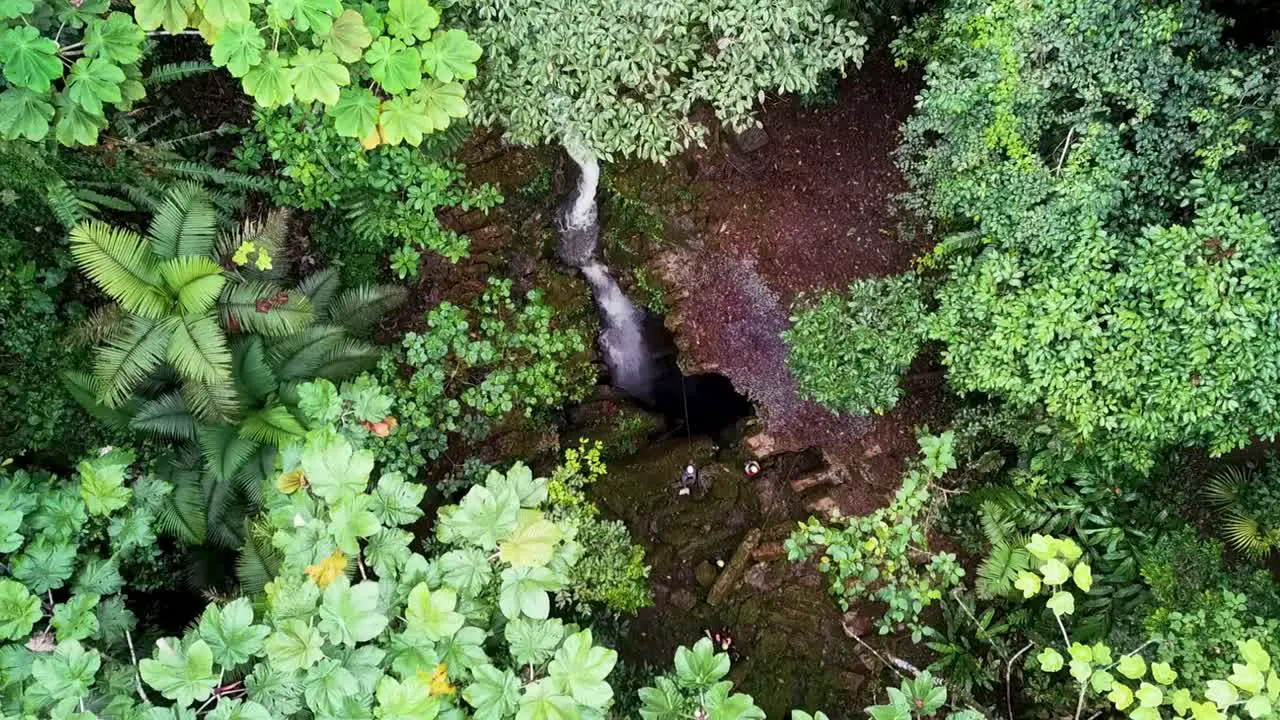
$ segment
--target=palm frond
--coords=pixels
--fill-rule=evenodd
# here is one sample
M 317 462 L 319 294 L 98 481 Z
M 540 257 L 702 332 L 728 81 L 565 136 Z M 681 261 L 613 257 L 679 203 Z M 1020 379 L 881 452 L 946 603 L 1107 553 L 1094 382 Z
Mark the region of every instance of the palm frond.
M 73 343 L 79 346 L 90 347 L 100 344 L 119 331 L 128 316 L 119 305 L 113 303 L 94 310 L 90 315 L 80 322 L 77 326 L 69 335 L 68 339 Z
M 259 270 L 253 262 L 240 268 L 239 272 L 249 280 L 269 281 L 284 278 L 288 273 L 289 265 L 286 261 L 284 241 L 286 237 L 289 215 L 287 211 L 277 209 L 270 212 L 262 220 L 256 221 L 247 220 L 231 232 L 225 233 L 219 238 L 216 250 L 221 262 L 229 263 L 236 252 L 244 242 L 251 242 L 260 251 L 265 250 L 272 260 L 272 266 L 266 270 Z
M 232 374 L 242 394 L 260 403 L 272 393 L 277 391 L 279 384 L 269 363 L 262 339 L 255 336 L 248 336 L 234 342 L 232 348 Z
M 79 371 L 66 371 L 62 377 L 64 385 L 75 400 L 93 417 L 111 429 L 123 431 L 129 428 L 134 408 L 130 402 L 118 407 L 108 407 L 98 399 L 98 385 L 90 374 Z
M 344 339 L 326 353 L 322 362 L 314 369 L 314 376 L 337 382 L 373 368 L 382 354 L 380 349 L 362 341 L 353 339 Z
M 992 500 L 986 500 L 979 505 L 979 518 L 981 526 L 988 542 L 994 545 L 1008 540 L 1011 535 L 1016 532 L 1017 524 L 1007 506 Z
M 1269 532 L 1254 518 L 1241 513 L 1231 513 L 1222 519 L 1223 533 L 1227 542 L 1238 551 L 1255 560 L 1263 559 L 1280 545 L 1280 533 L 1275 531 Z
M 286 380 L 316 377 L 315 372 L 325 363 L 330 351 L 339 345 L 345 337 L 345 332 L 342 328 L 332 325 L 314 325 L 295 336 L 283 339 L 269 348 L 269 354 L 277 375 L 282 381 Z
M 95 359 L 94 373 L 100 401 L 108 407 L 120 407 L 129 397 L 134 388 L 162 364 L 170 339 L 173 335 L 174 323 L 167 321 L 158 321 L 138 316 L 131 316 L 124 324 L 120 332 L 113 336 L 104 347 L 100 348 Z
M 258 281 L 229 284 L 224 288 L 220 304 L 223 325 L 233 332 L 243 332 L 272 337 L 281 337 L 294 335 L 302 331 L 313 321 L 313 311 L 309 299 L 297 290 L 285 291 L 273 284 Z
M 328 308 L 332 300 L 341 288 L 341 276 L 336 268 L 327 268 L 315 272 L 302 280 L 298 285 L 298 289 L 309 297 L 317 318 L 329 318 Z
M 234 383 L 224 382 L 210 384 L 188 381 L 183 383 L 181 391 L 184 399 L 191 411 L 198 419 L 208 422 L 229 422 L 239 415 L 241 407 Z
M 209 386 L 224 384 L 231 382 L 231 356 L 226 337 L 213 314 L 199 316 L 187 316 L 173 319 L 174 328 L 168 344 L 166 356 L 169 362 L 185 380 Z
M 281 556 L 272 543 L 272 527 L 269 523 L 251 520 L 246 522 L 243 545 L 236 563 L 236 572 L 241 592 L 246 595 L 254 595 L 264 591 L 265 586 L 278 574 Z
M 241 531 L 248 508 L 245 499 L 241 496 L 233 483 L 214 479 L 206 475 L 204 482 L 207 521 L 206 542 L 223 548 L 234 549 L 240 547 L 243 541 Z
M 170 291 L 177 297 L 182 314 L 202 314 L 212 308 L 218 299 L 226 282 L 221 266 L 210 257 L 194 255 L 180 255 L 159 264 L 158 269 Z
M 234 425 L 203 425 L 197 428 L 197 437 L 206 469 L 213 480 L 229 484 L 232 479 L 250 459 L 260 446 L 258 442 L 241 436 Z
M 1257 480 L 1256 475 L 1251 469 L 1238 467 L 1227 467 L 1214 475 L 1206 484 L 1204 492 L 1208 505 L 1220 508 L 1227 508 L 1238 504 L 1241 496 L 1251 484 Z
M 264 501 L 264 487 L 267 483 L 267 479 L 275 474 L 275 462 L 278 452 L 276 447 L 272 445 L 262 445 L 241 467 L 233 477 L 232 482 L 252 507 L 261 507 Z
M 211 254 L 217 227 L 217 217 L 206 190 L 196 183 L 185 182 L 174 185 L 169 189 L 161 203 L 155 208 L 151 224 L 148 231 L 152 252 L 162 260 L 189 255 L 206 256 Z
M 164 533 L 192 545 L 202 544 L 206 540 L 207 525 L 206 500 L 199 473 L 189 469 L 171 467 L 162 472 L 162 477 L 172 485 L 173 489 L 165 498 L 157 518 L 157 527 Z
M 146 87 L 153 88 L 217 70 L 215 66 L 210 63 L 199 61 L 186 61 L 175 63 L 168 63 L 154 67 L 142 82 Z
M 122 212 L 134 212 L 138 210 L 137 206 L 124 199 L 95 191 L 82 185 L 78 185 L 71 190 L 81 201 L 87 203 L 96 211 L 103 207 Z
M 166 164 L 165 169 L 171 173 L 190 180 L 201 181 L 234 188 L 244 191 L 253 191 L 266 192 L 270 187 L 270 183 L 264 179 L 243 173 L 223 169 L 207 164 L 188 161 L 182 161 Z
M 171 392 L 144 403 L 139 407 L 130 424 L 130 429 L 166 438 L 186 440 L 194 439 L 196 434 L 196 419 L 189 411 L 180 393 Z
M 277 447 L 283 447 L 291 441 L 304 435 L 306 430 L 284 405 L 272 405 L 247 415 L 240 424 L 239 434 L 241 438 L 261 443 L 268 443 Z
M 135 233 L 96 221 L 77 224 L 70 233 L 71 252 L 81 269 L 109 296 L 130 312 L 149 318 L 161 318 L 168 306 L 170 300 L 159 285 L 160 280 L 154 257 L 140 236 Z
M 328 316 L 331 321 L 341 325 L 354 334 L 362 334 L 385 315 L 404 301 L 406 293 L 402 287 L 387 285 L 367 285 L 346 290 L 337 297 L 329 308 Z

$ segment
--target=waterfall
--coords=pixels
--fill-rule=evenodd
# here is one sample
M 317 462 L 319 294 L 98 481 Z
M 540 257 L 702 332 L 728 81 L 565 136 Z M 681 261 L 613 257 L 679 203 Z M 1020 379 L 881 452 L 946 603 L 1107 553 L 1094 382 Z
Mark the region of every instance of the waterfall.
M 614 386 L 644 404 L 653 405 L 655 401 L 655 385 L 660 369 L 648 344 L 645 333 L 646 313 L 635 305 L 622 291 L 605 265 L 593 260 L 580 268 L 590 285 L 602 322 L 599 345 Z

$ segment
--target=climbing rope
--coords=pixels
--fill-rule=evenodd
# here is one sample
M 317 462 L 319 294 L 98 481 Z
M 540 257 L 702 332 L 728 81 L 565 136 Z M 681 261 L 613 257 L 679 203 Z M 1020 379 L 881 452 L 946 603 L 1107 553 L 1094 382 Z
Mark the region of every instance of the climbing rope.
M 693 442 L 688 405 L 687 394 L 685 388 L 685 376 L 681 371 L 680 378 L 685 425 L 690 456 L 690 461 L 692 458 Z

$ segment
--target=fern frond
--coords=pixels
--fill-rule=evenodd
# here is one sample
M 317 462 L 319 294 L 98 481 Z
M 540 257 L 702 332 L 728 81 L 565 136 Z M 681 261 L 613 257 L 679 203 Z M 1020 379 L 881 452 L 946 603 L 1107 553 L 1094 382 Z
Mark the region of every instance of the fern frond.
M 131 428 L 138 431 L 167 438 L 187 440 L 196 438 L 196 419 L 188 410 L 180 393 L 172 392 L 142 404 L 130 423 Z
M 277 391 L 279 384 L 269 363 L 262 339 L 255 336 L 249 336 L 234 342 L 232 349 L 232 375 L 243 395 L 259 403 L 263 401 L 272 393 Z
M 269 522 L 246 521 L 243 544 L 236 563 L 236 572 L 241 592 L 246 595 L 255 595 L 263 591 L 265 587 L 278 573 L 282 557 L 271 541 L 273 529 Z
M 260 443 L 241 436 L 234 425 L 204 425 L 197 428 L 197 437 L 206 468 L 211 478 L 215 481 L 229 484 L 234 476 L 260 447 Z
M 234 188 L 244 191 L 253 191 L 264 192 L 270 189 L 269 181 L 246 174 L 219 168 L 207 164 L 188 161 L 182 161 L 166 164 L 164 170 L 184 178 L 203 181 Z
M 232 482 L 252 507 L 261 507 L 264 501 L 264 489 L 267 484 L 267 479 L 275 474 L 275 462 L 278 452 L 276 447 L 272 445 L 264 445 L 257 450 L 232 478 Z
M 94 373 L 100 401 L 108 407 L 119 407 L 128 399 L 133 389 L 162 364 L 173 330 L 174 323 L 167 321 L 158 321 L 132 315 L 124 324 L 121 331 L 110 339 L 96 354 Z
M 177 183 L 169 189 L 160 205 L 156 207 L 148 233 L 150 239 L 152 252 L 158 257 L 165 260 L 183 256 L 207 256 L 211 254 L 217 226 L 217 217 L 206 190 L 196 183 Z
M 337 297 L 329 308 L 328 317 L 332 322 L 339 324 L 354 334 L 362 334 L 385 315 L 403 302 L 407 293 L 402 287 L 387 285 L 367 285 L 346 290 Z
M 991 551 L 978 567 L 976 587 L 979 596 L 986 599 L 1004 595 L 1011 591 L 1020 571 L 1024 571 L 1030 569 L 1030 554 L 1024 547 L 1002 541 L 993 544 Z
M 328 379 L 336 383 L 374 367 L 381 355 L 381 350 L 360 340 L 345 339 L 326 353 L 322 363 L 315 368 L 314 377 Z
M 168 306 L 170 300 L 159 285 L 160 279 L 154 257 L 140 236 L 135 233 L 96 221 L 77 224 L 70 233 L 71 253 L 82 270 L 109 296 L 130 312 L 149 318 L 161 318 Z
M 169 471 L 167 479 L 174 489 L 165 498 L 157 517 L 157 528 L 164 533 L 192 545 L 202 544 L 206 540 L 207 524 L 206 501 L 202 484 L 198 473 L 187 470 L 174 470 Z
M 306 430 L 284 405 L 272 405 L 247 415 L 240 424 L 239 437 L 259 443 L 266 443 L 282 448 L 291 441 L 303 436 Z
M 231 355 L 225 335 L 213 314 L 201 316 L 187 316 L 173 319 L 174 328 L 168 344 L 166 356 L 169 362 L 185 380 L 210 386 L 229 383 L 231 379 Z
M 96 209 L 93 205 L 84 201 L 61 179 L 48 184 L 46 189 L 45 200 L 58 222 L 65 228 L 71 228 L 88 219 Z
M 1017 525 L 1006 506 L 992 500 L 988 500 L 981 503 L 979 507 L 979 517 L 981 526 L 988 542 L 993 545 L 1004 542 L 1016 531 Z
M 75 400 L 93 417 L 111 429 L 123 431 L 129 428 L 134 408 L 131 402 L 116 408 L 108 407 L 99 400 L 98 387 L 93 377 L 87 373 L 79 371 L 66 371 L 62 377 L 64 385 Z
M 77 186 L 71 190 L 81 201 L 90 204 L 95 210 L 103 207 L 122 212 L 135 212 L 139 209 L 133 204 L 116 196 L 100 193 L 83 186 Z
M 305 295 L 295 290 L 285 291 L 272 284 L 258 281 L 229 284 L 224 290 L 220 303 L 222 322 L 230 330 L 272 337 L 282 337 L 294 335 L 302 331 L 312 322 L 313 313 L 310 301 Z
M 217 255 L 222 262 L 229 264 L 236 251 L 245 242 L 251 242 L 260 250 L 265 250 L 272 259 L 272 267 L 267 270 L 260 270 L 252 263 L 240 268 L 239 272 L 250 280 L 271 280 L 283 278 L 287 275 L 289 265 L 286 261 L 284 243 L 286 237 L 289 214 L 283 210 L 273 210 L 260 221 L 246 221 L 233 231 L 222 235 L 217 243 Z
M 165 190 L 162 184 L 150 178 L 141 178 L 136 180 L 136 184 L 132 183 L 124 185 L 119 189 L 129 200 L 139 207 L 152 210 L 160 205 L 164 199 Z
M 315 313 L 318 318 L 329 318 L 328 309 L 331 302 L 341 288 L 342 283 L 340 274 L 336 268 L 327 268 L 315 272 L 303 279 L 298 285 L 298 289 L 310 298 Z
M 214 71 L 216 67 L 210 63 L 199 61 L 186 61 L 174 63 L 168 63 L 156 67 L 144 78 L 143 83 L 149 89 Z
M 342 328 L 332 325 L 314 325 L 295 336 L 283 339 L 269 348 L 269 355 L 276 370 L 276 374 L 282 381 L 287 380 L 316 377 L 315 372 L 325 363 L 329 353 L 345 339 L 345 332 Z
M 223 548 L 234 549 L 240 547 L 243 541 L 241 530 L 247 510 L 247 504 L 237 491 L 235 486 L 232 482 L 215 480 L 206 476 L 204 483 L 206 496 L 207 518 L 206 542 Z
M 76 326 L 67 338 L 75 345 L 86 347 L 95 346 L 105 341 L 114 334 L 119 332 L 123 324 L 128 318 L 127 314 L 117 305 L 115 303 L 98 308 Z

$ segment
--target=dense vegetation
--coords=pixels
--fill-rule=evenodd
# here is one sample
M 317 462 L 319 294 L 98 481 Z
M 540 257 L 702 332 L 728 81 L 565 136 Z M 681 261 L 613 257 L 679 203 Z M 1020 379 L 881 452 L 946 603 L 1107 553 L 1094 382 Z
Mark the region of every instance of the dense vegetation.
M 895 199 L 903 242 L 932 241 L 899 275 L 847 278 L 842 291 L 799 292 L 783 338 L 797 395 L 843 415 L 894 416 L 912 370 L 943 376 L 948 393 L 914 436 L 918 451 L 868 493 L 879 505 L 856 517 L 829 510 L 801 521 L 764 552 L 838 606 L 832 626 L 879 675 L 838 707 L 794 709 L 792 719 L 1254 719 L 1280 716 L 1280 462 L 1269 443 L 1280 430 L 1279 56 L 1266 10 L 1244 0 L 954 0 L 887 2 L 712 0 L 550 2 L 383 0 L 0 0 L 0 720 L 597 720 L 763 719 L 769 687 L 736 686 L 728 631 L 688 637 L 663 668 L 626 657 L 648 638 L 627 628 L 632 616 L 670 594 L 671 577 L 650 578 L 646 540 L 665 531 L 659 516 L 629 528 L 601 502 L 619 465 L 660 452 L 681 468 L 695 441 L 658 432 L 595 389 L 602 373 L 590 349 L 598 326 L 578 284 L 559 275 L 546 235 L 597 213 L 559 214 L 561 175 L 545 151 L 493 170 L 495 145 L 563 146 L 593 197 L 598 161 L 660 162 L 751 129 L 768 94 L 818 96 L 878 45 L 921 73 L 922 86 L 895 153 L 907 190 Z M 660 208 L 608 184 L 607 222 L 644 206 L 645 254 L 668 239 Z M 636 301 L 660 311 L 701 298 L 664 298 L 650 267 L 626 267 Z M 732 569 L 688 565 L 715 597 L 734 592 Z M 572 419 L 585 406 L 619 430 L 602 443 Z M 682 504 L 724 491 L 692 476 L 678 490 Z M 733 428 L 716 438 L 718 458 L 746 459 Z M 769 470 L 835 454 L 824 452 L 763 459 Z M 756 541 L 730 560 L 740 573 Z

